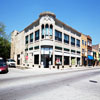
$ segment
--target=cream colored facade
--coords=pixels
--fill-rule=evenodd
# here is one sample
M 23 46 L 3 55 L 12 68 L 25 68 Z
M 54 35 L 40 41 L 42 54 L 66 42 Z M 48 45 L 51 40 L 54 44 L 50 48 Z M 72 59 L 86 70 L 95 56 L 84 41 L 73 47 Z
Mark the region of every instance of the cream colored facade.
M 81 33 L 77 31 L 71 27 L 58 20 L 54 14 L 50 12 L 43 12 L 45 13 L 41 13 L 38 19 L 27 27 L 21 32 L 15 31 L 12 32 L 11 45 L 11 58 L 14 58 L 16 62 L 16 64 L 23 67 L 25 66 L 29 67 L 42 68 L 57 68 L 58 66 L 58 62 L 60 68 L 70 66 L 79 66 L 81 63 L 81 48 L 80 44 L 81 40 Z M 32 36 L 33 36 L 33 40 L 32 41 Z M 31 35 L 32 33 L 33 35 Z M 30 42 L 31 41 L 33 42 Z

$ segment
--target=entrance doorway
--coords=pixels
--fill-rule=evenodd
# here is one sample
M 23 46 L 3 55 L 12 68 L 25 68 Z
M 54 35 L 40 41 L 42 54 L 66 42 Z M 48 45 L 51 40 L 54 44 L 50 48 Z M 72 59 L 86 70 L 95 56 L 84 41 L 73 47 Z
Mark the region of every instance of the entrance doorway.
M 49 68 L 49 65 L 53 64 L 52 63 L 52 55 L 50 59 L 49 54 L 42 54 L 41 56 L 41 60 L 42 64 L 44 67 L 45 68 Z

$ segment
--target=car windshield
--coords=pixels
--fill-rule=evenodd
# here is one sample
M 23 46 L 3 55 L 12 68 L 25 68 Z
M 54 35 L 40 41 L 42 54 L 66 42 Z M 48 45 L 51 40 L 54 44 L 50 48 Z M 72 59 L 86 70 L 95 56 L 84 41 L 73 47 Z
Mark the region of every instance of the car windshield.
M 16 62 L 12 59 L 9 59 L 11 60 L 7 60 L 10 62 Z
M 7 64 L 3 61 L 0 61 L 0 67 L 5 67 L 6 65 Z

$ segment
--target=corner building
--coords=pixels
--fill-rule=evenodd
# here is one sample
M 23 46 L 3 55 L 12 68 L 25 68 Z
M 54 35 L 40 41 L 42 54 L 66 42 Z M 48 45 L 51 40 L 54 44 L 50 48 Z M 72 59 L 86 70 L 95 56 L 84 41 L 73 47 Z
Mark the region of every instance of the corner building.
M 50 12 L 44 12 L 40 14 L 38 19 L 34 22 L 28 26 L 22 31 L 20 32 L 16 31 L 16 30 L 12 32 L 11 45 L 11 58 L 15 59 L 16 61 L 17 66 L 23 66 L 39 68 L 57 68 L 58 63 L 59 64 L 59 68 L 64 68 L 70 66 L 79 66 L 81 63 L 81 49 L 80 45 L 81 37 L 81 33 L 57 19 L 55 14 Z

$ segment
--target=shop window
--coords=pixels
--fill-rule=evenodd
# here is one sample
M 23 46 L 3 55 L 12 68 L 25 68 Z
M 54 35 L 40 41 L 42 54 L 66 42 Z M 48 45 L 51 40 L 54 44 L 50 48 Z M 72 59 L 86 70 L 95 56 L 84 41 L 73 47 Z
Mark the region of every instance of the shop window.
M 56 55 L 55 55 L 55 63 L 57 66 L 57 60 L 59 60 L 59 63 L 61 66 L 62 62 L 62 56 Z
M 69 57 L 68 56 L 64 56 L 64 65 L 69 65 Z
M 39 55 L 34 55 L 34 64 L 39 64 Z

